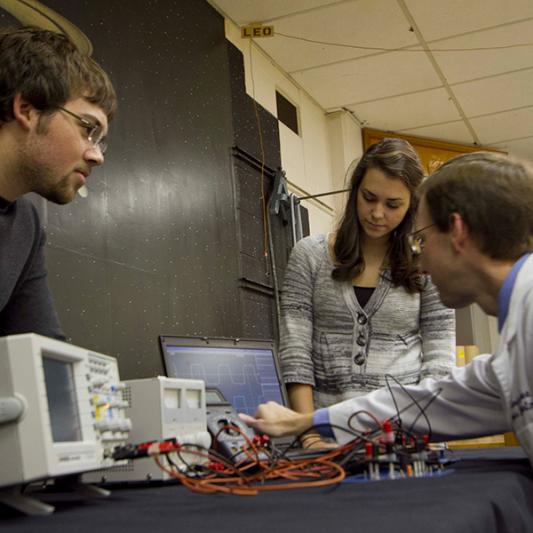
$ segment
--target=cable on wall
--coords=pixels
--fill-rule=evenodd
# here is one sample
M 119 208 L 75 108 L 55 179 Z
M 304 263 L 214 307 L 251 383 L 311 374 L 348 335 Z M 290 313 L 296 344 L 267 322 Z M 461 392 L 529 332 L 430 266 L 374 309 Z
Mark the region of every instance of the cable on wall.
M 391 48 L 367 46 L 343 43 L 330 42 L 317 40 L 283 33 L 276 31 L 275 35 L 295 40 L 316 44 L 372 51 L 393 52 L 462 52 L 481 51 L 500 50 L 523 47 L 529 47 L 533 46 L 533 42 L 529 43 L 518 43 L 500 46 L 477 47 L 467 48 L 410 48 Z

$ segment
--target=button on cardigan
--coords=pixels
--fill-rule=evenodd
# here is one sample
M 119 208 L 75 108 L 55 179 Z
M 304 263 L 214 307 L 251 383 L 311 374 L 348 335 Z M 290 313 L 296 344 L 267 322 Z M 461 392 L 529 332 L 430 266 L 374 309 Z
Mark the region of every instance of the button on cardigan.
M 366 393 L 386 385 L 385 375 L 390 374 L 402 384 L 414 384 L 427 377 L 440 377 L 447 374 L 455 364 L 455 312 L 442 304 L 435 286 L 429 279 L 422 293 L 410 293 L 403 287 L 393 287 L 388 270 L 382 273 L 377 286 L 364 308 L 358 304 L 351 282 L 334 281 L 331 276 L 333 265 L 329 255 L 326 235 L 305 237 L 297 243 L 293 250 L 286 270 L 281 298 L 280 358 L 282 377 L 286 384 L 297 383 L 312 385 L 315 408 L 325 407 L 337 402 Z

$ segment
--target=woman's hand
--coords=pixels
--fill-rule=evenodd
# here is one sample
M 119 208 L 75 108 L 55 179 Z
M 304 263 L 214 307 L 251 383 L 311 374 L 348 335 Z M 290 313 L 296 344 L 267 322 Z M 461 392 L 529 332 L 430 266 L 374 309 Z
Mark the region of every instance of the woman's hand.
M 301 446 L 305 449 L 333 449 L 339 447 L 336 443 L 324 441 L 319 434 L 315 433 L 307 433 L 300 438 Z

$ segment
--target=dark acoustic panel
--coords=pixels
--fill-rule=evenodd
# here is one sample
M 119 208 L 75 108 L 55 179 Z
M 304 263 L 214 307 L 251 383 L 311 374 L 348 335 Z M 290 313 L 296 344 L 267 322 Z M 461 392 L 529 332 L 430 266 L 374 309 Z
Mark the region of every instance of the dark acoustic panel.
M 94 350 L 112 355 L 111 351 L 113 326 L 111 313 L 109 280 L 107 271 L 109 263 L 100 259 L 83 255 L 77 252 L 49 245 L 46 250 L 46 256 L 49 274 L 49 283 L 64 332 L 70 341 Z
M 271 214 L 271 203 L 275 198 L 274 189 L 277 185 L 277 180 L 282 173 L 280 169 L 274 170 L 264 161 L 258 159 L 238 146 L 233 148 L 233 171 L 235 183 L 237 213 L 237 229 L 241 254 L 240 267 L 241 277 L 265 284 L 272 287 L 272 260 L 276 263 L 278 269 L 285 267 L 292 243 L 289 212 Z
M 213 254 L 202 263 L 190 262 L 188 269 L 182 268 L 170 281 L 169 287 L 171 299 L 171 321 L 165 333 L 174 334 L 214 336 L 241 336 L 241 316 L 239 310 L 237 284 L 237 272 L 232 265 L 237 261 L 235 247 Z
M 271 274 L 271 266 L 269 257 L 255 258 L 241 252 L 239 257 L 240 267 L 240 279 L 256 283 L 270 289 L 273 289 L 273 282 Z
M 265 224 L 260 209 L 257 213 L 252 215 L 245 211 L 239 211 L 240 246 L 241 252 L 250 256 L 256 259 L 263 257 L 268 240 L 265 244 L 264 229 Z
M 278 120 L 247 94 L 245 90 L 243 58 L 241 52 L 229 42 L 228 45 L 228 53 L 230 73 L 231 94 L 233 114 L 234 144 L 247 153 L 259 160 L 263 160 L 266 165 L 275 170 L 281 166 L 281 161 Z
M 273 338 L 276 331 L 274 323 L 275 319 L 275 311 L 272 297 L 258 292 L 242 289 L 243 332 L 242 337 L 256 339 L 266 339 Z
M 261 186 L 261 167 L 259 163 L 256 167 L 234 157 L 234 172 L 237 198 L 236 207 L 240 210 L 247 212 L 249 214 L 254 215 L 261 212 L 262 208 L 262 196 L 268 197 L 270 190 L 270 181 L 265 174 L 263 178 L 264 186 L 264 191 Z
M 78 25 L 93 43 L 95 58 L 104 65 L 115 83 L 119 97 L 119 113 L 110 131 L 110 146 L 105 166 L 95 171 L 88 182 L 89 196 L 86 200 L 79 199 L 72 205 L 50 210 L 49 227 L 57 244 L 70 248 L 84 247 L 88 253 L 150 272 L 155 270 L 172 271 L 173 259 L 188 248 L 183 239 L 185 234 L 193 235 L 196 241 L 212 243 L 220 241 L 220 227 L 230 228 L 233 221 L 230 188 L 227 181 L 228 153 L 232 135 L 230 89 L 226 43 L 222 18 L 205 2 L 184 3 L 177 1 L 146 2 L 138 0 L 129 1 L 126 10 L 122 3 L 94 0 L 90 2 L 52 0 L 47 4 Z
M 168 278 L 152 272 L 152 274 L 115 263 L 107 263 L 107 273 L 110 290 L 110 300 L 117 303 L 111 306 L 112 341 L 111 346 L 111 353 L 118 358 L 121 374 L 128 378 L 151 376 L 163 374 L 163 368 L 159 359 L 156 340 L 162 329 L 166 329 L 170 307 L 170 299 L 168 293 Z
M 47 259 L 51 286 L 65 333 L 74 343 L 118 357 L 123 379 L 152 376 L 162 372 L 157 342 L 158 334 L 272 338 L 276 336 L 275 291 L 269 258 L 264 257 L 264 216 L 258 192 L 261 188 L 261 172 L 236 163 L 232 150 L 237 146 L 269 168 L 264 178 L 265 194 L 271 195 L 274 173 L 281 167 L 278 120 L 245 93 L 242 53 L 225 39 L 223 18 L 206 2 L 173 0 L 113 2 L 106 0 L 45 0 L 46 5 L 79 27 L 93 44 L 93 57 L 107 70 L 117 90 L 120 108 L 109 132 L 109 149 L 104 166 L 94 170 L 88 181 L 88 196 L 61 207 L 33 197 L 48 232 Z M 272 238 L 280 272 L 285 267 L 286 226 L 276 219 L 272 223 Z

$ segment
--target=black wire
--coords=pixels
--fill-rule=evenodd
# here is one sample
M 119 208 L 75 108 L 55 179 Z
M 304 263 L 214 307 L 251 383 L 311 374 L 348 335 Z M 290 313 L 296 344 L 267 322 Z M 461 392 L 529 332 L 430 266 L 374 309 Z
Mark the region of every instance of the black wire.
M 212 456 L 228 468 L 232 470 L 232 475 L 230 474 L 221 473 L 215 470 L 211 469 L 211 470 L 218 475 L 222 475 L 233 476 L 236 471 L 239 476 L 243 477 L 238 471 L 235 467 L 234 463 L 231 462 L 230 459 L 212 448 L 206 448 L 202 446 L 196 444 L 192 446 L 194 446 L 198 449 L 205 451 L 208 456 Z
M 182 448 L 191 448 L 197 451 L 205 451 L 208 455 L 209 450 L 202 446 L 197 444 L 187 443 L 181 443 L 181 448 L 175 452 L 179 458 L 182 463 L 187 467 L 187 472 L 191 472 L 191 476 L 186 476 L 188 477 L 195 478 L 199 477 L 200 472 L 194 468 L 196 467 L 200 467 L 204 468 L 204 466 L 198 463 L 194 466 L 187 461 L 182 454 L 188 452 Z M 178 467 L 178 466 L 171 460 L 170 453 L 166 454 L 167 459 L 171 464 L 178 472 L 183 473 Z M 206 468 L 204 470 L 210 470 L 212 469 Z
M 430 425 L 429 424 L 429 420 L 426 415 L 425 411 L 431 404 L 440 394 L 442 391 L 442 389 L 437 389 L 437 390 L 432 396 L 428 402 L 424 407 L 424 411 L 423 412 L 424 416 L 428 422 L 429 430 L 428 434 L 429 440 L 431 440 L 432 434 L 432 430 Z M 412 429 L 422 413 L 418 413 L 420 414 L 414 419 L 413 423 L 412 423 L 409 431 L 412 431 Z
M 397 403 L 393 392 L 389 381 L 390 374 L 385 374 L 385 379 L 387 387 L 391 396 L 397 413 L 397 417 L 396 417 L 400 431 L 403 429 L 402 426 L 402 422 L 400 413 L 399 408 Z
M 422 415 L 423 415 L 427 423 L 428 428 L 428 432 L 429 438 L 431 438 L 432 432 L 430 421 L 425 412 L 425 409 L 429 406 L 431 401 L 423 410 L 417 401 L 409 392 L 401 382 L 392 375 L 390 374 L 386 374 L 386 379 L 391 378 L 401 389 L 405 394 L 407 394 L 412 401 L 412 404 L 407 407 L 411 407 L 413 404 L 417 406 L 420 412 L 415 421 Z M 401 412 L 403 412 L 408 408 L 406 407 L 400 412 L 396 406 L 397 410 L 397 416 L 400 417 Z M 389 386 L 389 390 L 391 393 L 392 398 L 396 405 L 395 399 L 391 389 Z M 410 433 L 413 427 L 413 423 L 409 431 Z
M 354 418 L 358 417 L 361 414 L 366 414 L 372 421 L 376 422 L 377 418 L 373 417 L 371 413 L 366 410 L 358 410 L 350 415 L 347 422 L 348 427 L 354 432 L 358 433 L 361 438 L 367 441 L 371 441 L 366 433 L 356 429 L 351 425 Z M 368 434 L 372 434 L 381 431 L 381 427 Z M 379 425 L 379 420 L 378 423 Z
M 414 405 L 416 405 L 420 412 L 408 431 L 402 429 L 403 432 L 413 436 L 412 428 L 420 416 L 424 416 L 427 421 L 429 438 L 431 439 L 432 433 L 431 424 L 426 414 L 426 410 L 442 391 L 442 389 L 438 389 L 435 393 L 430 392 L 422 398 L 424 399 L 429 396 L 430 398 L 429 402 L 422 408 L 419 403 L 399 381 L 394 376 L 388 375 L 394 380 L 399 387 L 408 395 L 412 402 L 400 410 L 397 408 L 397 416 L 391 420 L 396 420 L 396 417 L 401 417 L 401 413 L 404 413 Z M 365 409 L 352 414 L 348 420 L 347 424 L 353 431 L 357 431 L 351 425 L 352 419 L 362 413 L 366 413 Z M 368 441 L 369 439 L 363 435 L 360 436 Z M 394 400 L 394 394 L 393 396 L 393 402 Z
M 339 466 L 344 467 L 348 462 L 353 461 L 354 456 L 360 452 L 364 450 L 363 445 L 365 441 L 366 443 L 366 438 L 358 442 L 354 442 L 354 446 L 349 450 L 347 452 L 338 462 Z M 358 464 L 361 462 L 364 462 L 364 456 L 362 461 L 355 462 Z M 375 433 L 378 434 L 377 430 Z

